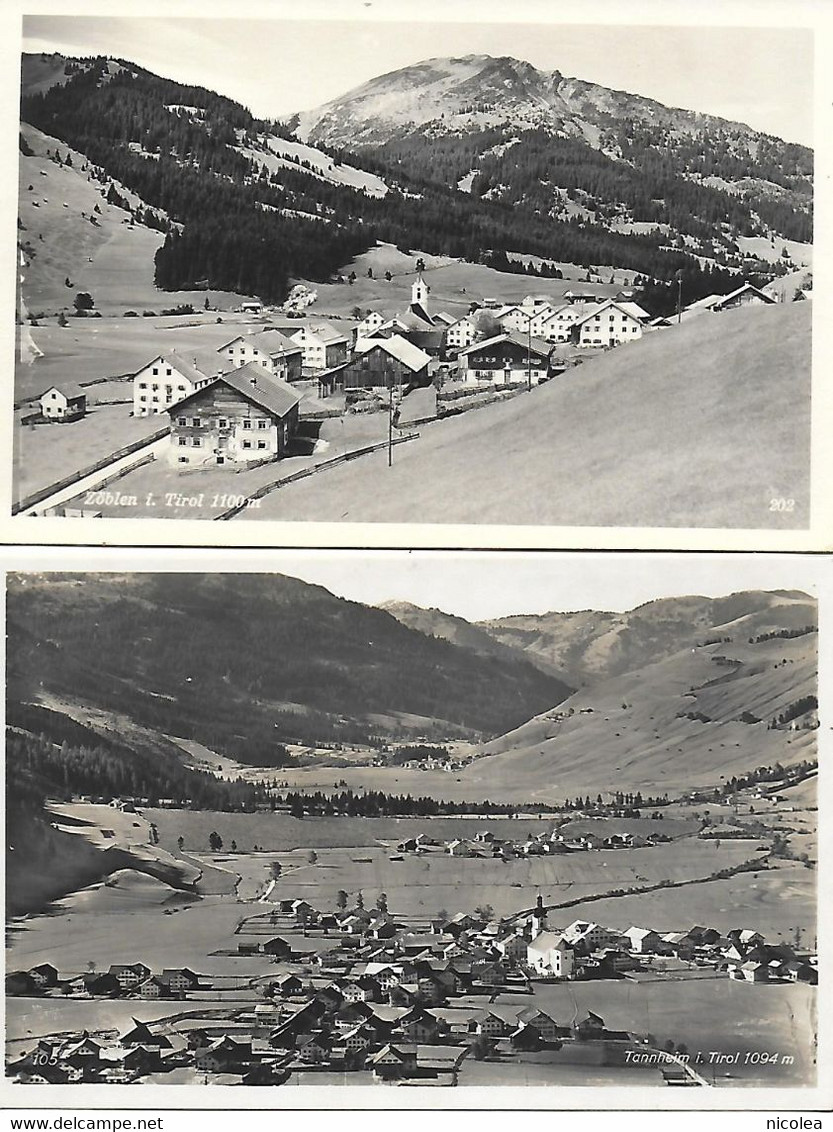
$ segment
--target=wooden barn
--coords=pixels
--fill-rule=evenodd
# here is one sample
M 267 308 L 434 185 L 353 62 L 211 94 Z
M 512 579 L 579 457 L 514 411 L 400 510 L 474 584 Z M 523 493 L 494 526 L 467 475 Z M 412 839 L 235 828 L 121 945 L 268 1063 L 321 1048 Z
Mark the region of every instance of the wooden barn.
M 345 390 L 358 389 L 381 389 L 396 388 L 406 391 L 417 387 L 429 385 L 431 380 L 428 370 L 430 359 L 428 354 L 398 334 L 388 338 L 361 339 L 357 343 L 355 357 L 332 375 L 334 386 Z
M 214 380 L 168 410 L 171 420 L 169 457 L 172 463 L 196 466 L 219 465 L 278 459 L 285 455 L 290 438 L 297 432 L 300 397 L 288 384 L 268 374 L 260 364 L 252 362 Z

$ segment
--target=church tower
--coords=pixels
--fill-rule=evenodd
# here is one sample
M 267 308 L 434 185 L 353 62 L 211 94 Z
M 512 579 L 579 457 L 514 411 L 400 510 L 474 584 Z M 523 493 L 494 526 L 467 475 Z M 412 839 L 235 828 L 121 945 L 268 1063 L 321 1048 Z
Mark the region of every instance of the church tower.
M 429 291 L 428 287 L 424 280 L 421 272 L 419 272 L 416 281 L 412 284 L 411 306 L 419 306 L 425 309 L 427 302 Z

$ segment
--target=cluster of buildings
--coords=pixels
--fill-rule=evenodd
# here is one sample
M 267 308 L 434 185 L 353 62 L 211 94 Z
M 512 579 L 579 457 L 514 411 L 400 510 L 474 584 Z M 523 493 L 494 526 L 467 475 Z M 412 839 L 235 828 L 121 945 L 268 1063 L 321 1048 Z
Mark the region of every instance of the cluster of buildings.
M 462 317 L 429 312 L 429 288 L 419 272 L 407 310 L 391 317 L 374 310 L 356 324 L 337 325 L 312 318 L 299 325 L 266 325 L 240 333 L 207 356 L 186 358 L 174 350 L 155 356 L 133 375 L 132 413 L 138 417 L 167 413 L 170 421 L 169 462 L 196 467 L 249 464 L 279 459 L 286 455 L 299 426 L 300 382 L 316 382 L 319 399 L 343 394 L 347 408 L 370 396 L 392 399 L 436 382 L 442 368 L 442 380 L 464 392 L 538 385 L 565 367 L 555 354 L 559 344 L 604 349 L 639 340 L 645 332 L 672 324 L 672 319 L 652 319 L 627 290 L 607 299 L 578 291 L 568 291 L 561 302 L 542 295 L 529 295 L 516 305 L 479 307 Z M 40 398 L 40 414 L 43 420 L 74 421 L 86 414 L 86 393 L 76 383 L 63 383 L 46 390 Z M 747 283 L 731 294 L 701 299 L 682 312 L 683 319 L 747 304 L 776 301 Z
M 398 845 L 399 851 L 416 853 L 443 852 L 460 857 L 509 858 L 600 850 L 645 848 L 671 839 L 666 835 L 655 831 L 644 835 L 631 832 L 609 834 L 605 836 L 590 831 L 566 835 L 556 830 L 527 835 L 522 840 L 497 836 L 490 831 L 483 831 L 470 838 L 458 838 L 442 841 L 420 834 L 405 840 Z
M 380 1083 L 415 1080 L 452 1085 L 466 1056 L 512 1058 L 551 1053 L 564 1062 L 587 1063 L 588 1043 L 594 1043 L 595 1064 L 627 1063 L 622 1050 L 645 1047 L 646 1037 L 608 1027 L 597 1013 L 560 1021 L 534 1003 L 536 985 L 560 980 L 638 978 L 641 970 L 659 978 L 664 964 L 672 972 L 693 961 L 744 981 L 818 981 L 815 961 L 782 944 L 769 944 L 752 928 L 722 932 L 701 926 L 664 934 L 638 925 L 621 932 L 580 918 L 561 930 L 550 927 L 540 895 L 533 910 L 501 919 L 488 919 L 488 910 L 442 916 L 430 922 L 407 922 L 387 912 L 385 900 L 367 910 L 359 896 L 355 905 L 322 913 L 304 899 L 285 899 L 239 925 L 238 953 L 270 955 L 281 971 L 256 980 L 261 996 L 225 1012 L 214 997 L 203 1018 L 195 1005 L 211 982 L 187 969 L 167 970 L 155 977 L 143 963 L 115 964 L 106 972 L 63 981 L 51 964 L 7 975 L 7 989 L 16 994 L 70 993 L 76 986 L 86 995 L 128 996 L 137 1000 L 165 996 L 189 999 L 188 1013 L 152 1023 L 138 1021 L 122 1036 L 82 1033 L 44 1039 L 11 1061 L 7 1071 L 21 1082 L 129 1081 L 182 1068 L 220 1083 L 281 1084 L 296 1072 L 369 1070 Z M 299 953 L 276 929 L 295 936 L 332 938 L 332 946 Z M 529 1006 L 498 1005 L 499 993 L 530 996 Z
M 114 964 L 106 971 L 99 972 L 94 970 L 63 978 L 57 968 L 47 962 L 27 970 L 6 973 L 6 994 L 10 996 L 25 996 L 52 992 L 67 996 L 103 997 L 114 998 L 133 996 L 143 999 L 182 999 L 187 993 L 209 988 L 209 984 L 189 968 L 169 968 L 155 974 L 144 963 Z

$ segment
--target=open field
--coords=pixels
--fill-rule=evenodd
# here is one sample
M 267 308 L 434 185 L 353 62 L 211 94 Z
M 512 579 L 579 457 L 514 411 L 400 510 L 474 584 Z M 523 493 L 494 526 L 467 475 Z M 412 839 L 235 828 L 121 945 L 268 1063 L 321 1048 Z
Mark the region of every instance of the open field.
M 715 1066 L 715 1079 L 718 1084 L 782 1086 L 812 1083 L 815 1075 L 810 1037 L 816 1029 L 814 988 L 801 985 L 752 986 L 724 978 L 635 983 L 626 980 L 543 984 L 536 987 L 536 1001 L 560 1021 L 591 1010 L 600 1014 L 608 1026 L 653 1034 L 662 1043 L 667 1039 L 685 1043 L 694 1062 L 701 1051 L 705 1062 L 695 1066 L 710 1081 L 712 1073 L 706 1073 L 709 1052 L 714 1050 L 726 1053 L 771 1052 L 795 1058 L 794 1064 Z
M 15 376 L 15 398 L 17 402 L 36 397 L 53 384 L 69 380 L 82 383 L 131 376 L 160 353 L 173 351 L 207 366 L 215 361 L 218 348 L 239 334 L 259 329 L 266 323 L 246 315 L 224 312 L 218 324 L 216 312 L 200 312 L 191 315 L 144 317 L 135 318 L 69 319 L 66 328 L 53 323 L 26 328 L 39 354 L 32 362 L 18 364 Z M 108 384 L 95 386 L 89 391 L 94 397 L 132 396 L 132 386 Z M 170 301 L 158 304 L 156 309 L 175 305 L 173 295 Z
M 265 500 L 258 517 L 290 520 L 411 521 L 416 514 L 423 522 L 726 527 L 800 527 L 809 517 L 810 303 L 732 311 L 708 317 L 707 336 L 701 319 L 657 332 L 586 363 L 514 400 L 426 428 L 422 440 L 401 452 L 390 470 L 378 454 L 338 471 L 338 487 L 319 478 L 297 483 Z M 795 499 L 793 512 L 770 511 L 770 500 L 775 496 Z
M 482 265 L 415 251 L 406 255 L 390 244 L 382 244 L 357 257 L 342 269 L 345 276 L 354 271 L 357 277 L 353 285 L 314 283 L 319 298 L 311 309 L 312 314 L 350 316 L 355 307 L 378 309 L 387 314 L 405 310 L 410 302 L 412 285 L 416 278 L 416 260 L 421 257 L 427 266 L 423 276 L 430 289 L 431 309 L 460 317 L 468 312 L 471 302 L 493 297 L 506 304 L 518 302 L 531 292 L 560 300 L 586 273 L 586 269 L 563 264 L 564 279 L 533 279 L 526 275 L 500 272 Z M 620 289 L 625 279 L 632 281 L 634 273 L 617 271 L 617 283 L 581 283 L 581 290 L 606 297 Z M 389 270 L 392 277 L 388 283 L 383 276 Z M 373 270 L 373 278 L 366 277 L 368 269 Z
M 16 497 L 20 499 L 106 457 L 115 450 L 148 436 L 162 428 L 165 422 L 159 417 L 132 417 L 128 404 L 91 406 L 86 416 L 76 422 L 33 424 L 23 426 L 20 433 L 14 472 Z
M 363 846 L 352 849 L 317 849 L 317 862 L 311 866 L 304 851 L 278 856 L 284 871 L 270 894 L 270 901 L 301 896 L 317 907 L 335 907 L 335 895 L 340 889 L 375 896 L 382 890 L 388 895 L 391 912 L 406 916 L 436 916 L 441 908 L 471 911 L 480 904 L 491 904 L 497 915 L 507 915 L 532 907 L 535 894 L 541 893 L 546 905 L 578 901 L 584 897 L 626 887 L 656 884 L 665 879 L 676 882 L 708 877 L 715 872 L 754 858 L 756 846 L 750 843 L 709 842 L 689 839 L 645 849 L 598 851 L 515 859 L 510 861 L 456 857 L 440 852 L 415 856 L 406 854 L 402 861 L 392 863 L 385 849 Z M 569 909 L 554 915 L 567 917 L 565 924 L 576 918 Z

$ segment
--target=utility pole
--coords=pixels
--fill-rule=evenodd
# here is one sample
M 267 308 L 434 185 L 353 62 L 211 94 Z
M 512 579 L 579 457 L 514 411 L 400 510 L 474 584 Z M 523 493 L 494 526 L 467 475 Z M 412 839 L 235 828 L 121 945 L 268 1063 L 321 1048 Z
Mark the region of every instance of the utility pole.
M 399 409 L 397 404 L 396 413 L 394 410 L 394 372 L 389 362 L 386 368 L 387 372 L 387 383 L 389 390 L 389 425 L 388 448 L 388 467 L 392 467 L 392 453 L 393 429 L 395 422 L 398 428 Z
M 681 321 L 681 315 L 682 305 L 681 301 L 682 281 L 682 271 L 681 269 L 677 271 L 676 276 L 678 286 L 677 307 L 677 315 L 678 325 Z
M 527 379 L 528 391 L 531 391 L 532 386 L 531 375 L 531 315 L 528 320 L 527 327 Z

